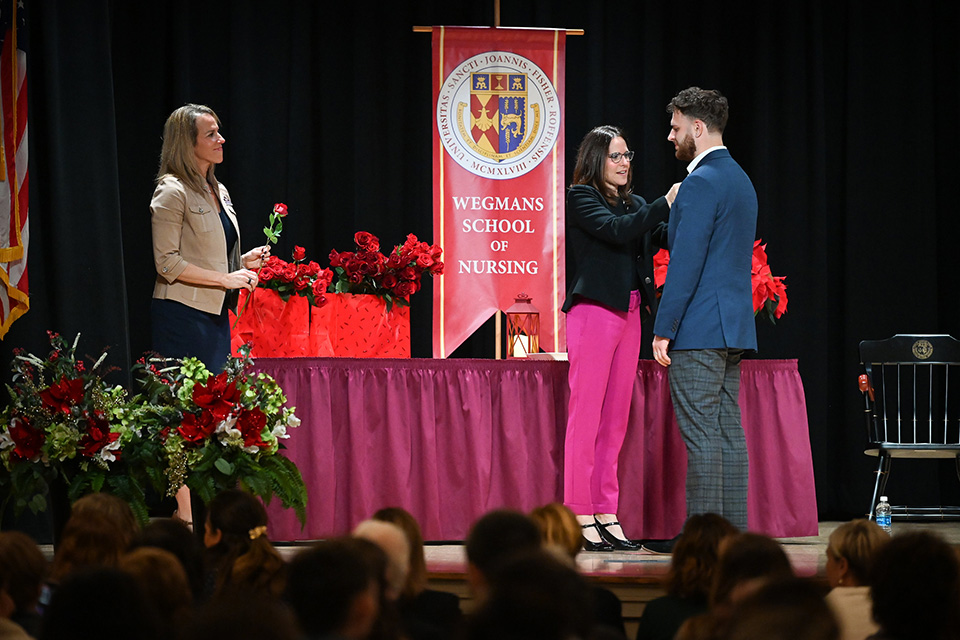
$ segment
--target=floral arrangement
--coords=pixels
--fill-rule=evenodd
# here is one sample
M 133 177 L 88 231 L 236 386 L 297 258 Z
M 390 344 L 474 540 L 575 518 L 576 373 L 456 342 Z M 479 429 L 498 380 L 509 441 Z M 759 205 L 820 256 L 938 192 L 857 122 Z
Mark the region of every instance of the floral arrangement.
M 753 247 L 751 277 L 753 302 L 755 317 L 764 317 L 774 324 L 787 310 L 787 301 L 785 276 L 773 276 L 766 253 L 766 244 L 761 244 L 763 240 L 756 240 Z M 655 286 L 659 289 L 664 285 L 669 262 L 669 253 L 666 249 L 662 249 L 653 257 Z
M 292 257 L 294 262 L 287 262 L 275 256 L 270 256 L 260 270 L 258 286 L 275 290 L 285 302 L 293 295 L 306 296 L 312 305 L 321 306 L 326 303 L 326 293 L 333 280 L 333 272 L 329 269 L 321 269 L 318 263 L 313 261 L 305 262 L 305 248 L 295 245 Z
M 142 390 L 133 400 L 135 419 L 143 428 L 143 452 L 149 460 L 163 461 L 164 466 L 147 465 L 151 484 L 171 496 L 184 483 L 206 503 L 223 490 L 239 485 L 267 501 L 276 495 L 285 507 L 294 509 L 302 524 L 305 520 L 306 489 L 299 471 L 293 462 L 279 453 L 288 430 L 301 424 L 293 408 L 285 407 L 286 399 L 277 382 L 267 374 L 249 374 L 251 364 L 248 345 L 240 356 L 230 358 L 223 372 L 214 375 L 196 357 L 170 361 L 162 358 L 142 358 L 133 368 Z
M 129 418 L 126 391 L 120 386 L 110 387 L 104 381 L 106 352 L 89 366 L 76 355 L 79 333 L 71 344 L 57 333 L 48 332 L 51 350 L 44 359 L 17 349 L 11 365 L 13 375 L 11 384 L 6 385 L 11 400 L 0 419 L 0 462 L 7 473 L 0 475 L 0 495 L 5 496 L 3 506 L 13 499 L 17 513 L 28 507 L 34 512 L 46 510 L 46 497 L 54 483 L 66 483 L 67 497 L 72 501 L 86 493 L 107 490 L 125 499 L 145 519 L 146 510 L 142 487 L 127 473 L 127 453 L 138 436 Z
M 133 368 L 141 389 L 132 400 L 121 386 L 109 387 L 104 381 L 106 352 L 88 367 L 76 354 L 78 339 L 69 345 L 59 334 L 48 332 L 52 349 L 45 359 L 18 350 L 12 363 L 13 378 L 7 389 L 11 400 L 0 416 L 0 462 L 7 473 L 0 473 L 0 513 L 12 499 L 17 514 L 27 508 L 36 513 L 47 509 L 47 498 L 58 485 L 66 485 L 66 498 L 72 502 L 87 493 L 105 491 L 127 500 L 140 522 L 148 521 L 145 491 L 149 486 L 162 495 L 173 495 L 184 483 L 206 503 L 222 490 L 240 485 L 269 502 L 275 495 L 305 522 L 306 489 L 296 465 L 280 453 L 287 429 L 300 425 L 293 408 L 287 408 L 285 395 L 273 378 L 265 374 L 250 375 L 248 351 L 229 360 L 223 373 L 213 375 L 196 357 L 178 361 L 143 357 Z
M 330 265 L 337 277 L 331 291 L 338 293 L 371 294 L 385 298 L 389 310 L 393 303 L 408 305 L 407 298 L 420 290 L 423 273 L 434 276 L 443 274 L 442 250 L 438 245 L 419 241 L 415 235 L 409 234 L 403 244 L 398 246 L 387 256 L 381 253 L 379 239 L 371 233 L 362 231 L 354 235 L 356 250 L 351 252 L 339 252 L 333 249 L 329 255 Z

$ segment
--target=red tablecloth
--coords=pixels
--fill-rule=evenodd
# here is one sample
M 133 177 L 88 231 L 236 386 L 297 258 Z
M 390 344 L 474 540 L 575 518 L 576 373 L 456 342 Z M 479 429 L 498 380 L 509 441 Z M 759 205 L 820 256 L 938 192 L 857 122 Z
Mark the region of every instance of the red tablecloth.
M 308 488 L 307 524 L 302 530 L 293 513 L 283 510 L 277 501 L 269 506 L 271 540 L 315 539 L 342 534 L 383 506 L 403 506 L 419 520 L 426 540 L 462 540 L 476 518 L 492 508 L 511 507 L 525 511 L 551 501 L 561 501 L 568 363 L 553 361 L 313 358 L 258 359 L 254 368 L 276 377 L 303 424 L 290 432 L 286 454 L 298 464 Z M 750 459 L 749 528 L 777 537 L 817 535 L 817 510 L 804 393 L 795 360 L 743 360 L 740 399 Z M 640 361 L 634 392 L 630 426 L 620 459 L 621 492 L 619 514 L 627 535 L 635 538 L 669 538 L 679 532 L 685 518 L 686 453 L 675 423 L 665 369 L 651 361 Z

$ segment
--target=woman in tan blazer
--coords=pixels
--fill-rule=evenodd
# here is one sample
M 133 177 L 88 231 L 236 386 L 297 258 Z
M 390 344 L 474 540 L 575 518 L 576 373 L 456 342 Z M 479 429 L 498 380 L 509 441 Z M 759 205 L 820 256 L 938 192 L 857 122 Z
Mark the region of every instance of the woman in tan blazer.
M 150 206 L 152 223 L 153 248 L 157 277 L 153 293 L 152 314 L 153 349 L 165 357 L 196 356 L 213 372 L 221 370 L 230 354 L 230 329 L 228 310 L 236 307 L 239 289 L 253 290 L 257 284 L 256 270 L 269 255 L 269 245 L 258 247 L 241 255 L 238 224 L 228 190 L 214 178 L 214 167 L 222 162 L 224 137 L 220 133 L 220 120 L 210 108 L 202 105 L 188 104 L 174 111 L 166 122 L 156 189 Z
M 214 178 L 214 167 L 223 161 L 223 137 L 220 133 L 220 121 L 211 108 L 188 103 L 174 111 L 165 124 L 157 186 L 150 206 L 154 257 L 157 274 L 151 310 L 153 350 L 166 357 L 176 358 L 196 356 L 213 372 L 221 371 L 230 354 L 230 327 L 228 309 L 235 309 L 239 289 L 253 290 L 257 285 L 257 269 L 269 255 L 269 245 L 258 247 L 241 255 L 238 223 L 228 190 Z M 184 485 L 177 494 L 178 517 L 191 524 L 190 494 Z

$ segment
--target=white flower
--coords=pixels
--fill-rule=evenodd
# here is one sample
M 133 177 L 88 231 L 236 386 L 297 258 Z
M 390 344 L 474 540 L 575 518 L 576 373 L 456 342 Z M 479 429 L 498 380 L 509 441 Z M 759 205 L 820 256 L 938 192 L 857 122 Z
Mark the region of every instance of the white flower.
M 301 421 L 295 414 L 291 413 L 287 420 L 286 426 L 293 428 L 300 427 Z
M 101 459 L 107 462 L 113 462 L 116 460 L 115 451 L 119 451 L 121 447 L 120 440 L 118 439 L 104 446 L 98 454 Z

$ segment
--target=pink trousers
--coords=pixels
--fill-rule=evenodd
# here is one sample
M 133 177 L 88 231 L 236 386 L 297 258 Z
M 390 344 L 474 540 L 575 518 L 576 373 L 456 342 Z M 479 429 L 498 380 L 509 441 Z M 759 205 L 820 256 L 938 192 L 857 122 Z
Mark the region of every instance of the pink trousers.
M 576 514 L 617 513 L 619 486 L 617 474 L 619 453 L 625 437 L 634 382 L 637 374 L 641 335 L 639 291 L 632 291 L 628 312 L 620 311 L 587 299 L 580 299 L 566 314 L 570 393 L 564 457 L 564 503 Z

